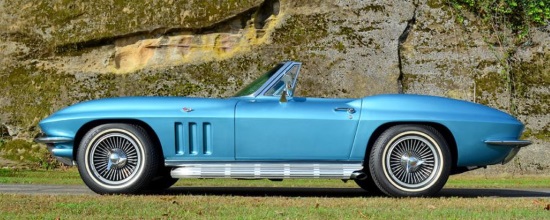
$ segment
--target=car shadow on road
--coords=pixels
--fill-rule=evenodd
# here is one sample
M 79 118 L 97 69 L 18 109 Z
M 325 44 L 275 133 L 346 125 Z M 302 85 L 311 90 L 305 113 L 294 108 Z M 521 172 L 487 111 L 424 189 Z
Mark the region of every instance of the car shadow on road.
M 491 189 L 469 188 L 447 188 L 439 192 L 437 196 L 440 197 L 461 197 L 465 198 L 482 197 L 490 197 L 513 198 L 529 198 L 533 197 L 538 198 L 544 197 L 546 198 L 550 198 L 550 190 L 546 189 Z
M 332 197 L 336 198 L 341 197 L 374 197 L 379 195 L 373 194 L 359 188 L 308 188 L 286 187 L 173 187 L 161 192 L 150 192 L 145 194 L 168 195 L 206 195 L 229 196 L 262 197 L 276 197 L 280 196 L 287 197 Z M 544 197 L 550 198 L 550 190 L 546 189 L 495 189 L 445 188 L 433 197 L 461 197 L 465 198 L 486 197 L 518 198 L 523 197 L 535 197 L 539 198 Z

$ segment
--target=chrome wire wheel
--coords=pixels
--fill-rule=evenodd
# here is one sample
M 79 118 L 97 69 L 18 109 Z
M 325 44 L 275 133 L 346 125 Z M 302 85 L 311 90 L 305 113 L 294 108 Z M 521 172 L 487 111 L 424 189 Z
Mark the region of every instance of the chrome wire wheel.
M 95 192 L 101 194 L 129 194 L 138 193 L 146 188 L 153 178 L 156 177 L 162 164 L 162 153 L 154 144 L 151 140 L 150 136 L 143 127 L 131 124 L 115 123 L 109 123 L 96 126 L 87 131 L 80 142 L 77 151 L 76 160 L 81 178 L 88 187 Z
M 376 140 L 369 155 L 368 169 L 374 183 L 384 194 L 391 196 L 403 197 L 416 196 L 430 196 L 435 194 L 440 191 L 445 184 L 449 176 L 451 168 L 452 156 L 445 138 L 439 131 L 430 126 L 414 124 L 403 124 L 393 126 L 385 130 Z
M 433 182 L 434 177 L 440 172 L 440 166 L 441 156 L 436 147 L 434 142 L 429 140 L 418 133 L 414 132 L 407 132 L 398 136 L 395 141 L 390 142 L 390 145 L 387 151 L 385 161 L 386 172 L 390 175 L 391 181 L 399 187 L 403 187 L 410 190 L 421 189 Z
M 94 176 L 101 182 L 111 185 L 118 185 L 123 184 L 132 179 L 136 174 L 141 165 L 142 152 L 141 152 L 137 142 L 131 137 L 123 133 L 110 133 L 102 136 L 93 143 L 89 156 L 90 166 Z

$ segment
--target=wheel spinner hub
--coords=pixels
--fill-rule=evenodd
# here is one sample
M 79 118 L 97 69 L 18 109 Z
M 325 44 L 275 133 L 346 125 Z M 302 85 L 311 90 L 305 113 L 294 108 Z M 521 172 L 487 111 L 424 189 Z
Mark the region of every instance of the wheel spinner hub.
M 417 171 L 422 165 L 422 164 L 426 161 L 419 159 L 421 157 L 413 152 L 405 152 L 401 157 L 401 165 L 406 169 L 404 170 L 408 173 L 413 173 Z
M 126 164 L 128 159 L 126 154 L 123 150 L 116 148 L 114 149 L 112 149 L 109 155 L 108 163 L 107 168 L 109 170 L 115 168 L 113 169 L 118 169 L 123 168 Z

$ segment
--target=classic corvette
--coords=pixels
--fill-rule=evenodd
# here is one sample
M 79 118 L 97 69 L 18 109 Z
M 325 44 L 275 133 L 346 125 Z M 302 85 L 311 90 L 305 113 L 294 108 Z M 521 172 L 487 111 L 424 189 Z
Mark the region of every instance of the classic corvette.
M 229 178 L 248 179 L 329 178 L 355 181 L 360 187 L 372 193 L 393 196 L 430 196 L 440 191 L 450 175 L 496 164 L 503 164 L 511 160 L 522 147 L 529 145 L 530 141 L 519 139 L 523 129 L 522 123 L 506 113 L 475 103 L 434 96 L 394 94 L 373 96 L 355 99 L 308 98 L 294 96 L 301 63 L 289 61 L 279 64 L 230 98 L 142 97 L 109 98 L 84 102 L 63 109 L 39 122 L 43 133 L 36 141 L 45 144 L 57 159 L 67 164 L 77 165 L 81 178 L 90 189 L 100 194 L 127 194 L 168 188 L 180 178 Z

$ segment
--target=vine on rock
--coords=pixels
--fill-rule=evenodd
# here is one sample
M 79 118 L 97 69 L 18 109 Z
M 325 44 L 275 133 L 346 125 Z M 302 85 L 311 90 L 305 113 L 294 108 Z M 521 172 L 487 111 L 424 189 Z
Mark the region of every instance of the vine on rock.
M 527 34 L 530 26 L 548 25 L 550 18 L 550 0 L 451 0 L 451 4 L 457 9 L 466 9 L 475 13 L 485 20 L 496 21 L 501 21 L 497 23 L 505 23 L 522 38 Z
M 513 58 L 518 49 L 524 46 L 528 46 L 532 43 L 529 34 L 530 28 L 534 28 L 549 25 L 550 19 L 550 0 L 450 0 L 449 5 L 459 12 L 457 18 L 459 23 L 462 23 L 464 18 L 461 12 L 468 11 L 475 14 L 485 24 L 492 30 L 490 40 L 485 39 L 502 67 L 500 74 L 505 84 L 505 90 L 509 92 L 509 101 L 508 112 L 515 114 L 517 110 L 515 100 L 517 95 L 516 91 L 521 84 L 515 83 L 515 79 L 517 74 L 514 63 L 518 61 Z M 509 29 L 511 32 L 506 33 Z

